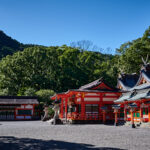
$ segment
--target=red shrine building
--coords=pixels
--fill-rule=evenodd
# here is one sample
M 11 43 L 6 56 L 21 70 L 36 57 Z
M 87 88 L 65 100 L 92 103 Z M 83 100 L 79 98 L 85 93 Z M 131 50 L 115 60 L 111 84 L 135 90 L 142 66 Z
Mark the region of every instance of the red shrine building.
M 120 119 L 124 120 L 126 123 L 126 124 L 130 125 L 134 128 L 136 125 L 140 126 L 145 125 L 149 125 L 150 121 L 150 64 L 144 64 L 141 69 L 139 75 L 135 74 L 128 75 L 126 74 L 121 74 L 121 75 L 118 80 L 118 84 L 117 87 L 124 91 L 121 97 L 114 102 L 118 105 L 114 105 L 114 111 L 116 115 L 115 120 L 116 125 Z
M 105 123 L 114 121 L 114 115 L 113 111 L 112 106 L 113 105 L 115 100 L 119 98 L 121 94 L 120 90 L 111 87 L 105 82 L 103 78 L 101 78 L 97 80 L 83 86 L 82 86 L 78 89 L 73 89 L 63 93 L 59 93 L 51 97 L 52 100 L 61 100 L 60 107 L 60 116 L 59 114 L 60 119 L 64 122 L 75 123 L 96 123 L 101 122 Z
M 37 109 L 36 108 L 39 104 L 37 97 L 27 96 L 0 96 L 0 120 L 27 120 L 36 119 L 40 119 L 39 113 Z

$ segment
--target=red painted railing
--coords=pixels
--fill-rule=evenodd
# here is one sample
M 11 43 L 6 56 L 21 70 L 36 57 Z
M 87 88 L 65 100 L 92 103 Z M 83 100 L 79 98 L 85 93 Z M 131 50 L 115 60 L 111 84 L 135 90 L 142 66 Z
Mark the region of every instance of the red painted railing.
M 79 113 L 68 113 L 67 116 L 67 118 L 69 118 L 73 120 L 102 120 L 102 116 L 98 115 L 100 114 L 94 113 L 88 113 L 83 115 Z

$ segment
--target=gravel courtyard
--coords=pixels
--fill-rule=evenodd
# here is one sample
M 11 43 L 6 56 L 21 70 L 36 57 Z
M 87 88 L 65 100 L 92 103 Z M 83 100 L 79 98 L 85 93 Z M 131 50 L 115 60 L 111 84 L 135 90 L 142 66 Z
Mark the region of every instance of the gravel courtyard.
M 100 125 L 51 125 L 46 122 L 36 121 L 12 121 L 8 122 L 0 122 L 0 150 L 19 150 L 17 149 L 26 150 L 58 150 L 56 149 L 65 150 L 90 150 L 88 149 L 97 150 L 126 150 L 124 149 L 133 150 L 150 150 L 150 129 L 146 128 L 138 128 L 134 129 L 127 127 L 121 126 L 117 127 L 98 124 Z

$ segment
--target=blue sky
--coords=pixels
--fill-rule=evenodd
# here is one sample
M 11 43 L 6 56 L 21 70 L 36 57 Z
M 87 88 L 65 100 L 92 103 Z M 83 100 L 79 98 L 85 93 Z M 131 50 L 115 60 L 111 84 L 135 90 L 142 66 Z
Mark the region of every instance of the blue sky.
M 0 30 L 2 30 L 8 35 L 23 43 L 27 43 L 38 44 L 47 46 L 68 44 L 68 45 L 72 42 L 83 40 L 89 40 L 99 47 L 104 48 L 111 47 L 112 49 L 119 48 L 121 44 L 125 42 L 130 41 L 142 36 L 144 32 L 150 25 L 150 0 L 0 0 Z

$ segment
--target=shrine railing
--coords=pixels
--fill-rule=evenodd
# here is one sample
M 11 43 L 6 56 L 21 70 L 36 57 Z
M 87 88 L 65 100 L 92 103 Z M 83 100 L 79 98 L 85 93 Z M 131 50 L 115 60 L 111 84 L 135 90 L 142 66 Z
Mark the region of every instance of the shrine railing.
M 97 113 L 87 113 L 83 115 L 79 113 L 69 113 L 71 114 L 67 114 L 67 118 L 69 118 L 73 120 L 102 120 L 102 116 Z

